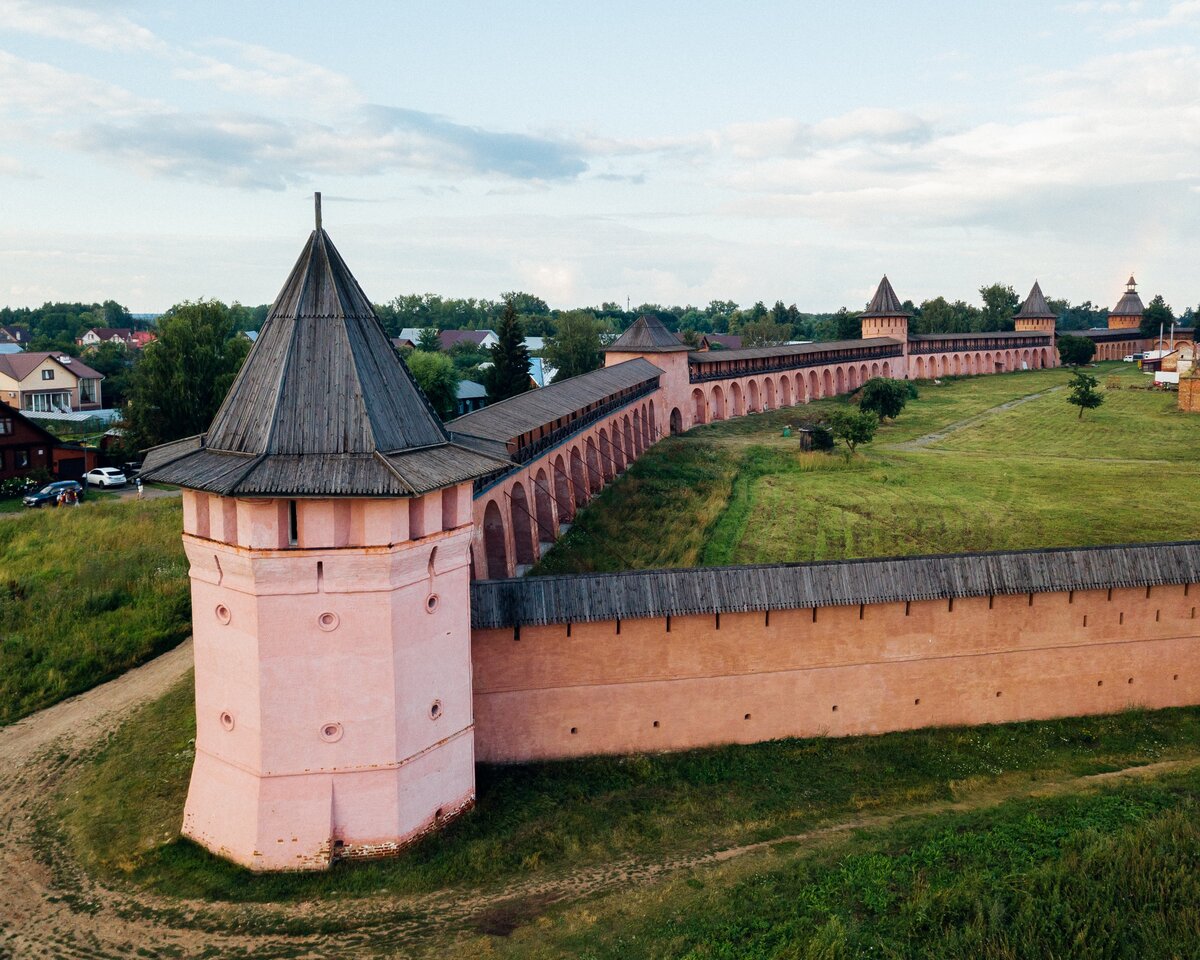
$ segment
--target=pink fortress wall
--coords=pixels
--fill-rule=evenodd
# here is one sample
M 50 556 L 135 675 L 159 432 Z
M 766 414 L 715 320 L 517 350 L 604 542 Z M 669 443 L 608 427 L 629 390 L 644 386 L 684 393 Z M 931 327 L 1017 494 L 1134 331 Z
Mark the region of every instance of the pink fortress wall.
M 1200 587 L 1187 585 L 882 604 L 720 615 L 690 616 L 656 619 L 614 621 L 472 631 L 477 758 L 486 762 L 508 762 L 752 742 L 791 736 L 870 734 L 927 726 L 990 723 L 1117 711 L 1133 703 L 1153 708 L 1200 703 L 1200 623 L 1196 614 Z

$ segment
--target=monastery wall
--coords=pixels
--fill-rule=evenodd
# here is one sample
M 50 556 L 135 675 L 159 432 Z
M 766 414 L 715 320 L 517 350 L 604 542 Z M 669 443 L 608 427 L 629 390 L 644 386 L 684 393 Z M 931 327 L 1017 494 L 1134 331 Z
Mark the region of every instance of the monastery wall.
M 797 609 L 472 630 L 472 653 L 477 759 L 486 762 L 510 762 L 754 742 L 783 737 L 870 734 L 929 726 L 991 723 L 1110 712 L 1134 705 L 1155 708 L 1200 703 L 1200 620 L 1196 620 L 1200 589 L 1196 583 Z

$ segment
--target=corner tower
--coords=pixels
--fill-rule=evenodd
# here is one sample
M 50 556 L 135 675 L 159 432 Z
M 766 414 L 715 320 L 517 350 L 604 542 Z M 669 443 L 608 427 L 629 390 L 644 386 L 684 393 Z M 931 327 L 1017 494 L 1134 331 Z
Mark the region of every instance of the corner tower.
M 182 832 L 213 852 L 256 870 L 325 868 L 336 858 L 386 855 L 471 807 L 474 797 L 474 756 L 469 623 L 469 546 L 472 528 L 471 479 L 503 466 L 503 461 L 453 443 L 392 347 L 368 300 L 321 226 L 318 194 L 317 224 L 207 433 L 156 448 L 145 457 L 145 477 L 183 487 L 184 545 L 190 562 L 195 660 L 196 752 Z
M 1014 318 L 1015 331 L 1029 331 L 1054 334 L 1057 316 L 1050 308 L 1041 290 L 1039 283 L 1036 280 L 1028 296 Z
M 1127 282 L 1126 290 L 1114 308 L 1108 314 L 1108 329 L 1127 329 L 1140 327 L 1144 311 L 1144 306 L 1137 292 L 1135 279 L 1132 274 Z
M 885 274 L 880 282 L 874 295 L 864 312 L 860 315 L 863 339 L 882 338 L 890 338 L 898 340 L 907 345 L 908 335 L 908 324 L 911 314 L 904 309 Z

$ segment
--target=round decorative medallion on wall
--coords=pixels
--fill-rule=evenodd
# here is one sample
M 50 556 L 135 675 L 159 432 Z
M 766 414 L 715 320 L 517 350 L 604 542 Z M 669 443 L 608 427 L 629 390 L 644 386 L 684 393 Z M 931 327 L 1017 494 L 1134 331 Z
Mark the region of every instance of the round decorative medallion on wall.
M 218 604 L 215 608 L 215 615 L 219 622 L 226 625 L 230 623 L 231 619 L 231 612 L 227 606 L 223 604 Z
M 318 615 L 317 619 L 317 623 L 320 629 L 327 632 L 334 630 L 340 625 L 340 619 L 336 613 L 326 611 Z
M 321 740 L 331 743 L 339 741 L 343 735 L 343 729 L 341 724 L 337 722 L 332 722 L 322 725 L 320 731 Z
M 435 700 L 430 708 L 429 715 L 432 720 L 436 720 L 440 718 L 443 711 L 442 702 L 439 700 Z
M 234 717 L 229 711 L 223 711 L 219 716 L 219 721 L 222 727 L 227 731 L 232 731 L 234 728 Z
M 430 593 L 427 597 L 425 604 L 426 612 L 432 614 L 437 610 L 440 603 L 440 599 L 437 593 Z

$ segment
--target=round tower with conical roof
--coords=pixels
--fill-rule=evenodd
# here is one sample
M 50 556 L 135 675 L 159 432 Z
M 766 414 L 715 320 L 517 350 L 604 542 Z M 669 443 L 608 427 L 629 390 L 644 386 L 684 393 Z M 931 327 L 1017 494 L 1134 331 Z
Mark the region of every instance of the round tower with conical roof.
M 1140 327 L 1144 311 L 1144 306 L 1137 292 L 1134 276 L 1130 275 L 1124 293 L 1114 308 L 1108 313 L 1108 329 L 1127 329 Z
M 505 466 L 505 461 L 452 440 L 399 358 L 363 292 L 321 226 L 318 222 L 207 433 L 156 448 L 145 457 L 144 477 L 183 487 L 184 545 L 190 562 L 195 666 L 196 752 L 182 832 L 213 852 L 256 870 L 325 868 L 336 858 L 377 856 L 392 852 L 471 807 L 475 792 L 469 608 L 469 548 L 472 531 L 472 479 Z
M 1054 334 L 1058 316 L 1049 306 L 1042 292 L 1039 283 L 1036 279 L 1030 292 L 1014 318 L 1014 326 L 1016 331 L 1027 331 Z

